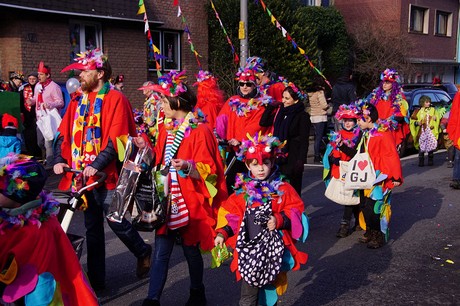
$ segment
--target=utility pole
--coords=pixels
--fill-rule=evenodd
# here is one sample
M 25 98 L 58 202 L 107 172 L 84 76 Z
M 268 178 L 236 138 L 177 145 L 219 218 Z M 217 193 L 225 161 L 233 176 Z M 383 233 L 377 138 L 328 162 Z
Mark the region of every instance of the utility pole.
M 246 60 L 248 57 L 249 46 L 248 39 L 248 1 L 246 0 L 240 0 L 240 19 L 239 28 L 240 50 L 240 67 L 244 67 Z

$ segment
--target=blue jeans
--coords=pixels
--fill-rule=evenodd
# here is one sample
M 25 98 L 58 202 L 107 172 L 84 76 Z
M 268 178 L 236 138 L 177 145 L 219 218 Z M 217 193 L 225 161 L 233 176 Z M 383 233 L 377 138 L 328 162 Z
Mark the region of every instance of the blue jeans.
M 454 164 L 453 171 L 453 180 L 455 180 L 460 181 L 460 150 L 455 147 L 455 155 L 453 163 Z
M 105 251 L 104 214 L 107 213 L 112 200 L 113 190 L 108 190 L 104 187 L 99 187 L 85 193 L 88 203 L 88 207 L 84 212 L 84 217 L 86 232 L 87 256 L 87 260 L 88 276 L 92 284 L 98 286 L 103 286 L 105 282 Z
M 320 122 L 316 123 L 313 123 L 313 124 L 315 131 L 315 136 L 314 151 L 314 155 L 318 157 L 320 156 L 320 152 L 321 142 L 326 130 L 327 126 L 327 122 Z
M 141 258 L 145 256 L 148 250 L 148 246 L 139 234 L 138 231 L 133 228 L 131 223 L 124 218 L 123 218 L 121 223 L 113 221 L 107 220 L 109 225 L 112 230 L 116 235 L 134 255 L 137 258 Z
M 148 299 L 160 300 L 161 295 L 167 278 L 170 257 L 175 243 L 175 238 L 176 232 L 172 231 L 165 235 L 156 235 L 155 240 L 155 249 L 154 249 L 152 265 L 150 272 L 150 280 L 148 294 Z M 198 246 L 188 246 L 182 245 L 184 255 L 187 261 L 188 265 L 191 284 L 190 289 L 198 289 L 203 287 L 203 270 L 204 268 L 202 256 Z

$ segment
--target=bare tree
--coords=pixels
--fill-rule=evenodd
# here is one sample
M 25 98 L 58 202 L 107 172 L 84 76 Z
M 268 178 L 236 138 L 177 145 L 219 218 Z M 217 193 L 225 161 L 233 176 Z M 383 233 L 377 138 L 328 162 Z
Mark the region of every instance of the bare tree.
M 354 69 L 356 75 L 355 79 L 358 85 L 358 95 L 368 94 L 379 82 L 380 73 L 387 68 L 391 68 L 397 70 L 401 76 L 413 73 L 414 68 L 408 59 L 413 47 L 407 34 L 389 31 L 384 29 L 377 24 L 373 24 L 369 22 L 364 22 L 360 25 L 355 27 L 356 31 L 351 35 L 354 41 L 355 64 Z

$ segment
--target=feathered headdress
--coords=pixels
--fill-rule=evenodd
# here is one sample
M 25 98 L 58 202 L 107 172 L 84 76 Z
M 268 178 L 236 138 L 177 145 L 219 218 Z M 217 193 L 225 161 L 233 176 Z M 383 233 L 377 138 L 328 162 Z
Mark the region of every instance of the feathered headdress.
M 239 150 L 236 154 L 238 158 L 243 161 L 253 159 L 257 159 L 259 164 L 263 164 L 263 159 L 269 159 L 274 158 L 280 156 L 284 156 L 282 149 L 286 143 L 281 141 L 276 137 L 272 136 L 272 134 L 264 135 L 260 132 L 253 137 L 247 133 L 248 140 L 243 140 Z
M 179 72 L 172 69 L 170 72 L 158 78 L 158 84 L 151 85 L 143 87 L 146 89 L 150 89 L 170 97 L 177 97 L 179 94 L 187 91 L 184 81 L 186 78 L 185 71 Z
M 263 73 L 265 70 L 265 61 L 261 58 L 256 56 L 252 56 L 252 57 L 247 58 L 246 63 L 244 67 L 245 69 L 249 69 L 254 71 L 257 73 Z
M 360 110 L 357 106 L 357 105 L 353 103 L 349 105 L 345 104 L 340 105 L 335 115 L 336 120 L 349 119 L 356 119 L 360 118 Z
M 397 71 L 392 69 L 387 68 L 381 73 L 380 78 L 383 81 L 396 82 L 400 83 L 400 77 Z
M 255 84 L 256 80 L 255 74 L 254 70 L 247 68 L 242 69 L 240 68 L 238 72 L 236 74 L 237 78 L 235 78 L 239 81 L 247 82 L 251 82 Z
M 89 50 L 77 55 L 78 57 L 74 59 L 77 62 L 67 66 L 60 72 L 65 72 L 71 70 L 94 70 L 102 68 L 104 63 L 108 59 L 99 48 L 95 48 L 97 49 Z

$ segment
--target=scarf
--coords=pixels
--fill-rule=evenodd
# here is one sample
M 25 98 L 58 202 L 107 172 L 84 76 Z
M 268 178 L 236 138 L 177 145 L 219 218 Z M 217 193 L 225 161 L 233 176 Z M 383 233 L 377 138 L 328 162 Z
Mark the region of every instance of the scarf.
M 41 86 L 43 87 L 39 90 L 37 100 L 36 110 L 40 110 L 41 109 L 44 102 L 43 97 L 43 93 L 46 87 L 50 84 L 52 80 L 49 78 L 44 82 L 39 84 L 43 85 Z
M 282 142 L 288 139 L 289 129 L 295 116 L 300 112 L 304 111 L 304 107 L 303 103 L 299 102 L 287 107 L 281 106 L 279 111 L 275 119 L 274 126 L 274 136 L 278 137 L 280 140 Z
M 72 169 L 83 170 L 87 164 L 91 163 L 100 152 L 101 140 L 101 112 L 103 100 L 105 96 L 110 90 L 110 86 L 108 82 L 106 82 L 97 94 L 93 105 L 89 100 L 89 94 L 84 94 L 80 99 L 76 109 L 72 131 L 71 151 L 72 163 L 71 165 Z M 73 179 L 72 187 L 73 192 L 77 182 Z
M 179 185 L 176 168 L 170 167 L 171 161 L 174 157 L 184 137 L 186 137 L 186 132 L 189 131 L 196 117 L 190 111 L 179 125 L 179 121 L 172 122 L 172 126 L 177 128 L 169 129 L 168 131 L 165 149 L 165 156 L 164 161 L 166 168 L 169 168 L 170 182 L 171 180 L 170 189 L 170 213 L 168 223 L 168 229 L 174 230 L 187 225 L 189 221 L 189 212 Z

